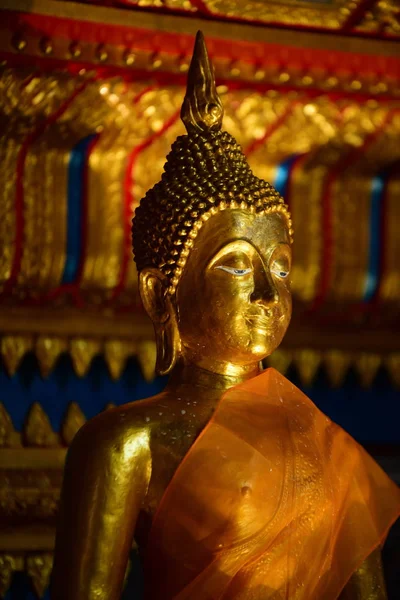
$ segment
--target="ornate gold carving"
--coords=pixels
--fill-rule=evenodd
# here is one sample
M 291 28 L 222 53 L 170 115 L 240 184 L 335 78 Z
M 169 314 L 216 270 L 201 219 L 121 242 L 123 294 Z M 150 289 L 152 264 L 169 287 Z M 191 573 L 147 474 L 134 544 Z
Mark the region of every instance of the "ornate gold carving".
M 146 381 L 152 381 L 155 376 L 155 372 L 156 358 L 157 354 L 156 345 L 154 341 L 142 341 L 138 343 L 137 352 L 138 360 L 141 367 L 142 372 Z
M 155 183 L 162 172 L 166 157 L 176 137 L 182 133 L 184 128 L 178 116 L 182 100 L 182 90 L 177 88 L 162 88 L 161 92 L 162 102 L 157 104 L 158 90 L 149 90 L 140 102 L 138 106 L 146 120 L 147 125 L 152 141 L 147 147 L 140 148 L 140 143 L 137 139 L 133 152 L 137 152 L 136 158 L 132 167 L 132 176 L 133 184 L 131 188 L 132 200 L 132 214 L 140 199 Z M 138 276 L 134 260 L 129 260 L 128 268 L 126 276 L 126 290 L 131 294 L 137 292 L 137 284 Z M 152 169 L 146 167 L 151 161 Z
M 296 366 L 302 385 L 309 387 L 312 383 L 322 360 L 322 353 L 311 349 L 303 349 L 293 351 L 293 361 Z
M 12 45 L 18 52 L 22 52 L 26 49 L 27 43 L 26 39 L 19 34 L 15 34 L 12 38 Z
M 236 24 L 233 29 L 231 24 L 222 22 L 216 23 L 211 20 L 207 23 L 209 35 L 215 39 L 229 38 L 233 42 L 257 43 L 265 47 L 257 53 L 257 47 L 245 53 L 241 52 L 239 43 L 237 53 L 234 46 L 214 56 L 214 62 L 218 78 L 255 82 L 275 83 L 269 76 L 273 64 L 287 64 L 288 51 L 282 45 L 282 36 L 279 29 L 269 28 L 267 38 L 262 28 Z M 160 70 L 178 74 L 187 71 L 188 47 L 182 48 L 179 40 L 176 44 L 176 53 L 158 51 L 158 46 L 147 48 L 135 43 L 126 48 L 124 44 L 107 43 L 106 51 L 104 44 L 100 53 L 97 41 L 58 38 L 54 40 L 53 57 L 63 61 L 76 60 L 92 64 L 94 68 L 101 67 L 99 56 L 107 56 L 107 65 L 132 71 L 132 67 L 147 71 Z M 371 82 L 371 76 L 361 74 L 354 80 L 345 75 L 333 73 L 331 65 L 327 60 L 325 67 L 315 69 L 311 60 L 304 56 L 303 64 L 294 67 L 294 75 L 286 71 L 279 73 L 279 85 L 294 85 L 306 89 L 313 85 L 321 89 L 347 89 L 352 92 L 361 91 L 376 94 L 393 94 L 398 86 L 397 76 L 382 78 L 379 73 L 378 82 Z M 177 30 L 175 17 L 166 15 L 161 22 L 156 16 L 144 12 L 132 14 L 125 10 L 107 9 L 106 17 L 94 7 L 77 5 L 74 14 L 74 19 L 101 23 L 101 17 L 106 18 L 108 24 L 112 24 L 150 29 L 163 32 Z M 285 42 L 296 55 L 296 48 L 335 50 L 344 46 L 345 37 L 341 38 L 297 30 L 285 32 Z M 351 46 L 353 52 L 368 55 L 398 56 L 395 43 L 353 37 Z M 334 6 L 325 4 L 317 6 L 314 1 L 310 7 L 320 14 L 322 27 L 326 28 L 328 15 L 339 14 L 345 19 L 344 9 L 338 5 L 346 0 L 334 0 Z M 42 36 L 30 30 L 28 39 L 22 38 L 29 49 L 24 51 L 31 56 L 44 57 L 41 48 Z M 41 1 L 46 3 L 46 12 L 70 18 L 71 14 L 63 14 L 64 3 L 47 0 L 36 0 L 34 11 L 40 12 Z M 177 29 L 182 33 L 192 36 L 203 23 L 199 20 L 181 18 Z M 10 35 L 6 30 L 0 38 L 0 51 L 19 52 L 15 45 L 10 44 Z M 295 0 L 283 10 L 287 17 L 294 18 L 293 24 L 297 26 L 294 7 L 299 8 L 299 3 Z M 270 5 L 279 12 L 281 5 L 274 2 Z M 226 52 L 234 55 L 227 59 Z M 266 40 L 275 47 L 268 47 Z M 357 72 L 356 66 L 349 69 Z M 259 60 L 254 64 L 255 55 Z M 134 62 L 130 59 L 134 52 Z M 10 6 L 11 10 L 19 7 Z M 105 37 L 107 32 L 103 29 Z
M 5 363 L 6 369 L 10 376 L 13 376 L 17 370 L 20 363 L 24 355 L 33 348 L 33 340 L 32 336 L 7 336 L 7 335 L 1 338 L 1 354 Z
M 352 354 L 344 351 L 333 350 L 324 353 L 323 358 L 323 363 L 329 379 L 333 387 L 340 387 L 343 383 L 347 373 L 351 365 L 353 358 Z
M 100 44 L 97 49 L 96 51 L 96 55 L 99 61 L 103 63 L 107 61 L 109 56 L 109 55 L 105 46 L 106 45 Z
M 20 442 L 19 434 L 15 430 L 13 424 L 9 415 L 2 402 L 0 402 L 0 447 L 11 447 L 18 446 Z
M 8 530 L 2 530 L 0 538 L 0 549 L 25 549 L 37 547 L 30 542 L 28 546 L 21 545 L 19 539 L 12 536 L 12 528 L 17 522 L 22 526 L 38 519 L 46 526 L 53 526 L 57 510 L 62 478 L 62 472 L 66 450 L 61 448 L 16 448 L 16 449 L 0 449 L 0 522 L 9 524 Z M 47 530 L 44 534 L 48 537 L 49 532 Z
M 61 280 L 65 264 L 67 201 L 66 197 L 68 161 L 71 150 L 79 140 L 95 131 L 109 110 L 99 91 L 100 84 L 92 82 L 83 87 L 80 78 L 74 84 L 59 75 L 54 75 L 52 83 L 65 89 L 65 100 L 69 99 L 70 103 L 56 122 L 48 125 L 42 134 L 29 149 L 24 170 L 25 237 L 19 282 L 24 289 L 24 294 L 33 295 L 54 288 Z M 54 197 L 58 197 L 58 203 L 54 202 Z
M 50 38 L 45 37 L 41 40 L 40 45 L 40 50 L 46 55 L 50 55 L 52 54 L 54 49 L 53 44 Z
M 279 2 L 268 0 L 243 0 L 239 2 L 235 0 L 204 0 L 204 4 L 211 13 L 216 16 L 245 19 L 265 23 L 279 23 L 287 25 L 304 26 L 318 26 L 331 29 L 338 29 L 358 6 L 361 0 L 334 0 L 322 9 L 313 2 L 290 0 Z
M 379 32 L 379 33 L 383 32 L 390 35 L 396 36 L 400 36 L 400 8 L 398 0 L 379 0 L 373 4 L 371 9 L 366 12 L 363 19 L 359 25 L 357 25 L 356 30 L 370 33 Z
M 16 562 L 13 556 L 9 554 L 0 554 L 0 595 L 2 598 L 6 596 L 8 590 L 11 584 L 12 577 L 16 567 Z
M 113 379 L 118 379 L 121 375 L 128 358 L 132 356 L 137 356 L 143 373 L 148 381 L 154 377 L 154 360 L 155 350 L 152 331 L 148 330 L 147 337 L 143 338 L 143 332 L 139 328 L 137 333 L 142 339 L 132 340 L 132 335 L 127 328 L 127 339 L 113 339 L 110 332 L 106 333 L 109 337 L 103 344 L 101 339 L 96 340 L 92 338 L 87 340 L 89 345 L 93 342 L 92 348 L 96 347 L 104 356 Z M 356 350 L 348 351 L 342 348 L 337 347 L 330 350 L 323 350 L 322 354 L 323 364 L 329 379 L 334 387 L 339 387 L 343 381 L 349 368 L 355 364 L 366 353 Z M 284 374 L 293 361 L 293 350 L 289 347 L 278 349 L 266 362 L 267 366 L 272 366 Z M 9 416 L 0 405 L 0 427 L 4 432 L 1 444 L 16 446 L 20 444 L 18 432 L 12 433 L 9 427 Z M 388 348 L 383 348 L 379 355 L 384 366 L 389 372 L 395 385 L 400 385 L 398 381 L 396 366 L 398 359 L 398 353 L 392 351 Z M 62 346 L 67 350 L 71 347 L 71 341 L 64 337 Z M 101 323 L 95 327 L 99 336 L 103 337 L 103 333 L 100 328 Z M 83 358 L 85 364 L 91 360 L 92 356 L 91 351 L 88 356 Z M 333 346 L 337 343 L 337 338 L 331 342 Z M 7 438 L 6 430 L 11 436 Z M 82 351 L 87 345 L 83 344 Z M 309 343 L 312 342 L 312 335 Z
M 363 298 L 368 273 L 371 197 L 371 179 L 365 176 L 366 171 L 371 171 L 375 174 L 382 172 L 388 165 L 400 159 L 400 152 L 398 134 L 398 126 L 394 122 L 394 113 L 389 109 L 367 105 L 360 107 L 350 104 L 342 111 L 343 127 L 340 133 L 342 148 L 340 161 L 342 164 L 335 183 L 332 200 L 334 252 L 332 254 L 332 275 L 330 297 L 334 302 L 356 302 Z M 361 114 L 363 118 L 358 128 L 354 129 L 354 118 L 358 119 Z M 389 236 L 385 236 L 385 244 L 390 243 Z M 343 162 L 346 153 L 348 158 Z
M 77 432 L 84 424 L 86 420 L 85 416 L 79 406 L 76 402 L 71 402 L 69 405 L 61 427 L 61 435 L 62 439 L 67 446 L 69 446 L 75 436 Z
M 309 0 L 286 0 L 278 2 L 274 0 L 202 0 L 201 4 L 190 0 L 124 0 L 125 9 L 129 4 L 132 8 L 137 6 L 149 9 L 153 8 L 157 9 L 161 8 L 190 13 L 202 17 L 211 15 L 215 18 L 249 20 L 264 23 L 283 24 L 291 26 L 320 27 L 338 29 L 358 7 L 360 0 L 333 0 L 322 3 Z M 119 6 L 118 1 L 111 3 Z M 105 4 L 99 0 L 97 4 Z
M 67 350 L 67 342 L 65 339 L 53 337 L 40 336 L 37 340 L 35 346 L 35 350 L 39 363 L 40 370 L 43 377 L 47 377 L 54 367 L 57 360 L 61 354 Z
M 91 339 L 93 340 L 79 338 L 75 338 L 70 341 L 70 353 L 76 373 L 81 377 L 85 376 L 89 368 L 94 357 L 102 352 L 102 345 L 100 340 Z
M 28 446 L 45 447 L 54 447 L 59 445 L 59 438 L 52 430 L 49 419 L 41 406 L 36 401 L 30 409 L 24 429 L 23 436 L 24 444 Z
M 134 342 L 117 340 L 108 340 L 105 344 L 104 351 L 104 355 L 112 378 L 115 380 L 119 379 L 123 371 L 128 357 L 136 354 L 136 343 Z
M 361 353 L 355 360 L 354 365 L 359 375 L 361 385 L 366 388 L 372 385 L 378 370 L 382 363 L 382 357 L 376 354 L 368 353 Z
M 42 598 L 49 585 L 51 572 L 53 563 L 53 555 L 50 553 L 35 553 L 26 557 L 26 570 L 29 577 L 31 578 L 34 589 L 39 598 Z
M 86 260 L 84 265 L 81 285 L 85 296 L 92 304 L 96 305 L 109 299 L 112 294 L 112 290 L 118 286 L 124 254 L 129 246 L 124 238 L 126 231 L 125 219 L 130 219 L 127 215 L 126 180 L 127 159 L 131 151 L 148 132 L 146 114 L 146 109 L 149 105 L 155 108 L 153 102 L 149 102 L 149 97 L 145 92 L 148 87 L 146 83 L 133 83 L 128 89 L 120 80 L 102 81 L 98 91 L 107 108 L 108 116 L 104 119 L 101 134 L 89 157 L 88 188 L 87 208 L 89 222 L 96 222 L 96 228 L 89 228 L 87 233 Z M 133 211 L 134 206 L 129 206 L 129 211 Z M 135 280 L 135 292 L 138 287 Z M 133 262 L 129 256 L 129 263 Z

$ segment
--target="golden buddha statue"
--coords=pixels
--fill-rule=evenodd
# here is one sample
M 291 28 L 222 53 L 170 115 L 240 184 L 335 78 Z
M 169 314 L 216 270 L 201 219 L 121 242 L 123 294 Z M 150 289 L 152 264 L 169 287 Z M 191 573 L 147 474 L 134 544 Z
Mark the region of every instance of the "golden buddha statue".
M 279 600 L 333 600 L 340 597 L 374 600 L 386 598 L 379 548 L 400 507 L 400 491 L 351 437 L 328 419 L 305 396 L 272 368 L 262 372 L 261 361 L 275 350 L 283 338 L 291 316 L 290 274 L 292 229 L 288 210 L 277 191 L 253 175 L 236 141 L 221 129 L 223 112 L 202 35 L 198 34 L 181 115 L 188 132 L 173 144 L 160 182 L 145 196 L 135 214 L 133 229 L 134 252 L 139 274 L 141 298 L 156 330 L 158 374 L 171 374 L 166 390 L 153 397 L 109 410 L 88 422 L 78 433 L 69 451 L 64 478 L 52 586 L 54 600 L 116 600 L 120 598 L 128 557 L 134 538 L 143 557 L 146 600 Z

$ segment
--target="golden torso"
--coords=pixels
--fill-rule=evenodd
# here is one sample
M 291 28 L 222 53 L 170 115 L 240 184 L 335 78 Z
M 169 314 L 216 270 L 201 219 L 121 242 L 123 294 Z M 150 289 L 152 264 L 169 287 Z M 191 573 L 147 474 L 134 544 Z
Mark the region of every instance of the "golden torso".
M 119 419 L 123 418 L 124 422 L 120 434 L 120 440 L 131 439 L 132 431 L 139 430 L 139 438 L 145 428 L 148 444 L 142 459 L 146 469 L 146 474 L 140 494 L 140 506 L 135 533 L 135 540 L 138 545 L 139 551 L 143 555 L 152 522 L 152 519 L 158 507 L 166 489 L 179 465 L 200 432 L 206 424 L 210 416 L 209 411 L 195 404 L 193 400 L 186 400 L 184 396 L 178 400 L 172 397 L 166 392 L 143 402 L 141 406 L 129 405 L 123 409 L 115 409 Z

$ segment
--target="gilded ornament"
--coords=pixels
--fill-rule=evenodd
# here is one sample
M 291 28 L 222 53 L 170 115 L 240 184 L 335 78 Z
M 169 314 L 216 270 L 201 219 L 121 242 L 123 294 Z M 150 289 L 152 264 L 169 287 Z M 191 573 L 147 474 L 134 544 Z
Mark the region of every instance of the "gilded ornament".
M 47 55 L 51 55 L 53 53 L 54 47 L 53 49 L 53 44 L 50 38 L 43 38 L 40 42 L 40 49 L 43 54 Z
M 19 436 L 15 430 L 13 424 L 9 415 L 3 403 L 0 401 L 0 447 L 12 447 L 18 445 L 19 440 Z
M 69 49 L 70 53 L 73 58 L 80 58 L 80 57 L 82 53 L 82 48 L 79 42 L 75 41 L 74 41 L 70 43 Z
M 45 412 L 39 403 L 35 402 L 30 409 L 23 430 L 23 441 L 25 446 L 40 447 L 55 447 L 59 445 L 59 439 L 57 434 L 53 432 L 49 419 Z
M 45 378 L 50 374 L 54 367 L 56 362 L 61 354 L 67 351 L 68 345 L 66 339 L 56 337 L 44 336 L 39 336 L 35 344 L 35 352 L 38 359 L 40 370 L 43 378 Z
M 14 336 L 8 336 L 6 335 L 1 338 L 1 354 L 5 364 L 8 373 L 11 377 L 15 374 L 25 354 L 33 349 L 33 337 L 28 335 L 20 336 L 12 335 Z
M 113 380 L 118 380 L 121 376 L 126 364 L 127 359 L 131 356 L 135 355 L 137 350 L 137 345 L 134 341 L 113 340 L 109 340 L 105 342 L 104 351 L 104 355 L 110 373 Z
M 135 52 L 129 49 L 128 49 L 124 51 L 123 56 L 123 60 L 126 65 L 129 66 L 133 65 L 136 59 L 136 55 Z
M 79 377 L 84 377 L 87 373 L 94 357 L 102 352 L 102 345 L 100 340 L 92 339 L 74 338 L 69 342 L 70 349 L 70 353 L 75 371 Z
M 367 388 L 371 386 L 382 363 L 382 357 L 377 354 L 371 353 L 361 353 L 355 360 L 354 365 L 357 372 L 359 376 L 360 382 L 363 387 Z
M 60 432 L 63 442 L 68 446 L 70 445 L 73 439 L 78 431 L 84 424 L 86 420 L 85 416 L 79 406 L 76 402 L 71 402 L 68 407 L 67 411 L 64 417 Z
M 162 67 L 163 65 L 163 61 L 159 53 L 154 53 L 150 59 L 150 67 L 155 70 L 156 70 Z
M 12 39 L 12 45 L 16 50 L 20 52 L 24 51 L 27 45 L 27 43 L 26 39 L 19 34 L 14 34 L 14 35 Z
M 354 358 L 354 354 L 341 350 L 331 350 L 323 353 L 323 361 L 324 367 L 330 382 L 333 387 L 338 388 L 342 386 L 346 376 Z
M 303 386 L 310 387 L 316 375 L 322 360 L 322 356 L 321 352 L 310 349 L 302 349 L 293 351 L 293 360 Z
M 10 587 L 14 571 L 16 567 L 16 563 L 14 557 L 9 554 L 0 554 L 0 595 L 3 599 L 5 597 Z
M 32 582 L 35 591 L 40 600 L 43 597 L 50 583 L 50 578 L 53 562 L 53 555 L 50 553 L 35 553 L 26 557 L 26 571 Z
M 146 381 L 150 382 L 154 379 L 155 375 L 156 359 L 157 352 L 156 343 L 153 341 L 140 341 L 137 346 L 137 357 L 143 374 Z
M 186 58 L 185 56 L 178 58 L 178 68 L 181 73 L 187 73 L 189 69 L 190 64 Z
M 102 63 L 104 63 L 108 60 L 109 56 L 108 52 L 103 44 L 101 44 L 97 47 L 96 52 L 96 56 L 98 60 Z

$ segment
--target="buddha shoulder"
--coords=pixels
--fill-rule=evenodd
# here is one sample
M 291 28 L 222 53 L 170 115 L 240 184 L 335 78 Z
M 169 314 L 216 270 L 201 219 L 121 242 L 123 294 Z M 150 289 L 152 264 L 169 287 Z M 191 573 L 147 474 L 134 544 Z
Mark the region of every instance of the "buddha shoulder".
M 152 433 L 152 419 L 148 416 L 154 412 L 153 405 L 158 406 L 157 396 L 145 400 L 137 401 L 107 410 L 90 420 L 79 430 L 72 443 L 69 454 L 69 459 L 75 461 L 88 459 L 91 463 L 91 460 L 102 461 L 104 465 L 111 462 L 115 466 L 119 465 L 121 467 L 124 463 L 132 465 L 136 458 L 143 465 L 150 460 L 151 453 L 150 449 Z

